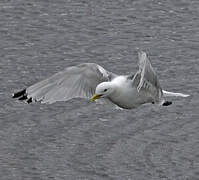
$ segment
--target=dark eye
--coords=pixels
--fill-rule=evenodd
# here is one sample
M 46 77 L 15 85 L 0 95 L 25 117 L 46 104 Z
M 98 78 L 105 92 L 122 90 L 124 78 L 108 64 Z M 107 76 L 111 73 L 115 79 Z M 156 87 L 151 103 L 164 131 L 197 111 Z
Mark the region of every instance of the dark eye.
M 104 89 L 104 92 L 108 91 L 106 90 L 108 89 Z

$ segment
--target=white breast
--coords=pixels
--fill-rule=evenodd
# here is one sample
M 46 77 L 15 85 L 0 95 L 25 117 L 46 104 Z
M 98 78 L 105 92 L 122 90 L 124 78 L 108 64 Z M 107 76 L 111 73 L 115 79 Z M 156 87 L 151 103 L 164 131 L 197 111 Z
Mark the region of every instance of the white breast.
M 120 107 L 125 108 L 129 108 L 129 109 L 137 107 L 142 104 L 146 103 L 148 100 L 145 98 L 143 98 L 144 94 L 140 91 L 139 93 L 136 88 L 132 86 L 132 82 L 129 80 L 124 76 L 120 76 L 116 78 L 111 82 L 114 83 L 115 90 L 113 94 L 110 95 L 110 100 L 114 103 L 118 105 Z

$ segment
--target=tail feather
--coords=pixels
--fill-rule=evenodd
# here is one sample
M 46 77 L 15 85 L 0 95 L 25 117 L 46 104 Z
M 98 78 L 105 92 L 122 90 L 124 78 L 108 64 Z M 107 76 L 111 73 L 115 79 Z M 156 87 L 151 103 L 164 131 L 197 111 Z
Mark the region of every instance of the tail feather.
M 180 93 L 176 93 L 163 90 L 163 96 L 166 97 L 172 96 L 181 97 L 187 97 L 191 95 Z

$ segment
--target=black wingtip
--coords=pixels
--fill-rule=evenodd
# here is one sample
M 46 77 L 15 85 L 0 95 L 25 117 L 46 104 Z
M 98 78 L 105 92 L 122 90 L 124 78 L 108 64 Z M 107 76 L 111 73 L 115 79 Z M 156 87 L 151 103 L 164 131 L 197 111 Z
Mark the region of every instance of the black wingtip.
M 26 89 L 24 89 L 18 92 L 14 93 L 12 97 L 14 98 L 18 98 L 25 95 L 26 93 Z
M 32 102 L 32 98 L 30 98 L 26 101 L 28 104 Z
M 28 96 L 24 95 L 22 96 L 17 100 L 26 100 L 28 98 L 26 97 Z
M 32 97 L 28 97 L 27 94 L 27 93 L 26 89 L 24 89 L 18 92 L 14 93 L 12 97 L 14 98 L 18 98 L 18 100 L 22 101 L 26 100 L 26 101 L 28 104 L 32 102 Z
M 172 102 L 170 101 L 166 101 L 161 105 L 164 106 L 168 106 L 172 104 Z

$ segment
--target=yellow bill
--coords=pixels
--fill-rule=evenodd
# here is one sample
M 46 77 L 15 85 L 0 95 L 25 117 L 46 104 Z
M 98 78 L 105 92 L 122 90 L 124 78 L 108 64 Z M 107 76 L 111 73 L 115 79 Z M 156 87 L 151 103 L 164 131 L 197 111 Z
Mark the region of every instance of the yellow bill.
M 94 94 L 91 98 L 91 102 L 94 102 L 95 100 L 100 98 L 101 96 L 102 95 Z

